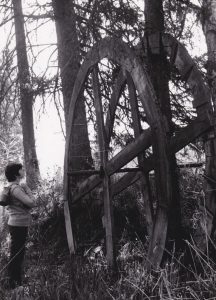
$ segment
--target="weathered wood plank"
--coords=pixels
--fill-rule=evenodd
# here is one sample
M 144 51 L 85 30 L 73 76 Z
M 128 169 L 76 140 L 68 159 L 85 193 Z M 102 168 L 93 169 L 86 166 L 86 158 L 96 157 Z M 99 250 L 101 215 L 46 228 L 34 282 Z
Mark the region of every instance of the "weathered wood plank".
M 106 242 L 106 251 L 107 261 L 109 266 L 113 267 L 115 263 L 114 246 L 114 240 L 113 242 L 114 237 L 113 218 L 112 199 L 110 185 L 110 179 L 106 169 L 108 158 L 108 148 L 107 137 L 104 124 L 102 102 L 100 92 L 100 86 L 98 76 L 98 70 L 96 66 L 93 71 L 93 88 L 96 116 L 97 125 L 98 131 L 98 136 L 100 155 L 101 164 L 103 167 L 104 173 L 102 177 L 103 193 L 104 206 L 105 220 Z
M 72 171 L 68 171 L 68 176 L 73 176 L 88 175 L 92 175 L 99 174 L 102 172 L 99 170 L 95 170 L 89 169 L 91 170 L 82 170 Z
M 198 118 L 192 121 L 189 125 L 184 128 L 181 129 L 176 135 L 177 136 L 172 137 L 171 141 L 170 148 L 171 153 L 175 153 L 179 151 L 191 142 L 192 142 L 201 135 L 211 129 L 212 125 L 210 119 L 209 121 L 208 116 L 205 116 L 207 117 L 203 119 Z
M 77 175 L 77 176 L 82 175 L 93 175 L 97 174 L 101 176 L 103 176 L 103 168 L 102 168 L 98 170 L 86 170 L 74 171 L 70 171 L 68 172 L 68 176 L 72 176 Z M 131 167 L 133 168 L 123 168 L 116 171 L 114 172 L 117 173 L 124 173 L 133 172 L 133 173 L 138 171 L 142 171 L 142 169 L 138 167 L 133 167 L 135 168 Z
M 191 163 L 179 164 L 177 167 L 181 169 L 182 168 L 199 168 L 203 166 L 204 166 L 204 162 L 202 163 L 203 162 L 197 163 L 193 162 Z
M 75 248 L 73 234 L 71 223 L 70 211 L 69 210 L 68 201 L 65 201 L 64 204 L 64 212 L 65 222 L 67 237 L 69 250 L 70 254 L 75 254 Z
M 109 105 L 109 109 L 108 109 L 106 118 L 105 129 L 107 137 L 107 143 L 109 144 L 110 142 L 113 130 L 115 115 L 118 101 L 125 86 L 126 82 L 126 78 L 122 70 L 121 70 L 118 75 L 114 86 Z
M 118 194 L 123 191 L 128 187 L 133 184 L 141 178 L 142 174 L 141 172 L 136 172 L 132 173 L 128 173 L 123 176 L 115 183 L 111 185 L 112 194 L 113 196 Z
M 153 228 L 153 205 L 151 197 L 150 187 L 149 184 L 148 173 L 142 172 L 141 171 L 142 175 L 140 179 L 140 186 L 142 198 L 143 207 L 145 212 L 147 229 L 149 236 L 151 235 Z M 129 73 L 127 73 L 127 79 L 129 94 L 129 100 L 131 107 L 131 113 L 132 117 L 134 134 L 135 138 L 138 138 L 142 130 L 139 113 L 138 103 L 136 94 L 136 90 L 132 79 Z M 140 152 L 138 155 L 138 164 L 141 169 L 144 165 L 145 156 L 144 152 Z
M 170 144 L 170 149 L 171 153 L 176 153 L 191 142 L 207 131 L 211 128 L 211 124 L 209 120 L 202 120 L 196 119 L 189 125 L 181 130 L 178 135 L 172 138 Z M 138 153 L 144 151 L 145 147 L 151 145 L 150 136 L 145 137 L 146 133 L 142 133 L 138 139 L 137 144 L 139 140 L 139 144 L 137 148 L 135 143 L 127 145 L 118 155 L 120 158 L 121 163 L 122 161 L 121 166 L 115 164 L 118 159 L 114 160 L 115 169 L 113 166 L 109 167 L 110 162 L 112 165 L 112 160 L 109 161 L 107 167 L 109 171 L 108 172 L 109 176 L 114 173 L 123 166 L 122 163 L 125 162 L 125 164 L 130 161 L 126 159 L 127 155 L 126 153 L 130 152 L 131 149 L 136 157 Z M 80 185 L 79 190 L 73 198 L 73 201 L 77 201 L 101 183 L 101 178 L 97 175 L 90 177 L 86 180 Z M 148 157 L 150 158 L 145 158 L 143 165 L 144 172 L 148 172 L 154 169 L 155 160 L 153 156 Z M 148 143 L 144 139 L 149 139 Z M 120 157 L 123 155 L 124 159 Z M 150 130 L 148 134 L 150 134 Z
M 157 212 L 155 218 L 153 233 L 150 240 L 150 244 L 148 250 L 147 258 L 146 262 L 145 262 L 148 269 L 154 268 L 159 266 L 160 261 L 159 258 L 162 259 L 162 257 L 165 247 L 164 241 L 166 241 L 167 231 L 168 226 L 167 217 L 167 212 L 168 208 L 166 206 L 164 207 L 160 206 L 160 202 L 158 205 Z
M 106 164 L 108 158 L 107 147 L 107 138 L 105 129 L 104 125 L 103 112 L 102 102 L 100 92 L 100 85 L 98 77 L 98 71 L 97 67 L 95 67 L 92 74 L 93 84 L 94 103 L 96 115 L 97 129 L 97 131 L 99 146 L 100 155 L 101 165 Z
M 146 130 L 135 140 L 130 144 L 128 145 L 114 157 L 110 160 L 107 164 L 106 170 L 108 175 L 110 176 L 120 169 L 130 161 L 134 158 L 142 151 L 143 151 L 148 148 L 151 144 L 151 134 L 150 130 Z M 93 175 L 84 181 L 80 184 L 78 192 L 74 195 L 73 196 L 73 202 L 76 201 L 85 195 L 96 187 L 101 183 L 101 179 L 99 175 Z
M 171 202 L 171 181 L 169 159 L 169 151 L 167 137 L 163 120 L 159 106 L 156 106 L 157 115 L 158 121 L 156 122 L 160 123 L 161 129 L 162 130 L 158 130 L 158 125 L 150 124 L 152 135 L 152 146 L 154 155 L 155 165 L 155 172 L 157 191 L 157 198 L 158 202 L 156 220 L 155 218 L 153 235 L 151 235 L 150 241 L 149 245 L 148 258 L 152 263 L 154 267 L 157 267 L 161 262 L 163 254 L 163 248 L 165 248 L 167 230 L 168 218 L 168 208 Z M 156 104 L 158 102 L 151 96 L 153 93 L 153 87 L 147 82 L 145 83 L 150 87 L 146 90 L 147 96 L 154 100 Z M 159 208 L 159 206 L 167 207 L 162 212 Z M 141 97 L 141 101 L 145 110 L 144 99 Z M 157 223 L 163 220 L 163 223 L 159 224 Z M 155 248 L 158 248 L 159 250 L 155 252 Z
M 169 34 L 164 34 L 156 33 L 148 36 L 148 44 L 151 49 L 152 53 L 159 54 L 160 48 L 160 40 L 162 36 L 163 47 L 167 54 L 170 58 L 171 63 L 175 63 L 174 64 L 180 73 L 182 77 L 182 79 L 188 83 L 192 92 L 194 97 L 193 102 L 194 109 L 195 108 L 202 106 L 206 104 L 207 106 L 202 107 L 202 110 L 208 110 L 208 105 L 210 102 L 210 91 L 208 87 L 204 81 L 201 73 L 198 69 L 193 60 L 186 49 L 182 44 Z M 145 40 L 146 46 L 147 49 L 147 44 Z
M 176 46 L 176 42 L 178 45 L 178 49 L 175 60 L 175 65 L 184 79 L 186 72 L 187 74 L 190 69 L 190 74 L 185 78 L 190 87 L 194 97 L 193 104 L 194 107 L 196 108 L 203 105 L 203 104 L 207 104 L 210 103 L 210 93 L 209 89 L 203 79 L 201 73 L 198 69 L 193 60 L 184 46 L 173 37 L 172 36 L 168 34 L 164 34 L 163 37 L 163 42 L 168 55 L 170 56 L 171 54 L 174 50 Z
M 64 178 L 64 183 L 63 181 L 64 187 L 63 194 L 64 206 L 64 210 L 65 226 L 67 238 L 68 246 L 70 254 L 71 255 L 75 254 L 75 246 L 73 233 L 71 219 L 69 207 L 68 200 L 69 202 L 71 193 L 68 193 L 69 189 L 69 182 L 68 177 Z M 65 155 L 65 159 L 67 162 L 67 155 Z M 65 168 L 65 172 L 66 172 L 67 168 Z M 66 176 L 65 174 L 63 175 Z
M 120 178 L 118 182 L 114 183 L 111 187 L 113 196 L 118 194 L 123 191 L 131 185 L 140 180 L 141 176 L 142 176 L 142 172 L 140 172 L 140 168 L 137 169 L 137 170 L 132 173 L 131 172 L 126 174 Z M 181 168 L 198 168 L 203 166 L 205 164 L 203 163 L 188 163 L 184 164 L 181 164 L 176 167 Z M 153 164 L 153 156 L 150 161 L 148 158 L 148 167 L 146 167 L 147 171 L 149 168 L 151 171 Z

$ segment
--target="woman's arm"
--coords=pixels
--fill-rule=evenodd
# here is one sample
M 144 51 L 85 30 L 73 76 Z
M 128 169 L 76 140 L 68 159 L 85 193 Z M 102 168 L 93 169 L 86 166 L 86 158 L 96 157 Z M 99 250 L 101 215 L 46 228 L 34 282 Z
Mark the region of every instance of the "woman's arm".
M 20 185 L 24 191 L 29 197 L 33 199 L 34 202 L 35 200 L 35 198 L 31 190 L 26 183 L 21 183 Z
M 24 204 L 30 208 L 36 207 L 35 206 L 35 200 L 32 194 L 31 197 L 25 192 L 23 190 L 20 186 L 16 186 L 11 192 L 13 196 L 17 198 L 19 200 Z

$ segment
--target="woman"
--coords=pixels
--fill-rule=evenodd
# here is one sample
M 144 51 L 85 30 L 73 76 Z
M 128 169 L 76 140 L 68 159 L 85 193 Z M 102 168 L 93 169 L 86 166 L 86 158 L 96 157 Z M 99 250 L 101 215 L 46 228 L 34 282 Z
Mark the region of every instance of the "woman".
M 5 171 L 5 175 L 10 185 L 10 205 L 8 205 L 8 215 L 9 213 L 8 225 L 11 238 L 10 259 L 8 267 L 9 279 L 9 287 L 14 288 L 17 286 L 22 284 L 22 266 L 24 258 L 25 250 L 25 246 L 28 232 L 28 228 L 31 223 L 31 216 L 30 211 L 35 205 L 35 200 L 29 187 L 24 184 L 20 184 L 20 182 L 24 177 L 24 172 L 22 164 L 18 163 L 11 163 L 6 166 Z

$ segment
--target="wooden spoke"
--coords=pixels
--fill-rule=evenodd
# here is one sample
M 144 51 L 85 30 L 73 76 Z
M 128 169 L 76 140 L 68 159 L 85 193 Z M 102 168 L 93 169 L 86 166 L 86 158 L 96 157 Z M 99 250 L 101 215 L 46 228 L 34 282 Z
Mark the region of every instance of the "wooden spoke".
M 121 178 L 117 183 L 113 184 L 111 188 L 112 188 L 112 194 L 115 195 L 119 194 L 121 192 L 127 188 L 131 185 L 138 181 L 142 176 L 142 172 L 136 172 L 135 174 L 133 173 L 128 173 L 121 177 Z
M 113 129 L 114 122 L 117 105 L 119 99 L 122 91 L 124 88 L 126 82 L 126 78 L 124 75 L 122 70 L 121 70 L 118 75 L 116 82 L 114 86 L 113 92 L 110 100 L 109 107 L 107 114 L 105 129 L 107 136 L 107 142 L 109 145 L 111 137 Z
M 110 180 L 107 170 L 108 152 L 108 148 L 107 137 L 104 124 L 103 114 L 103 110 L 100 92 L 98 76 L 98 71 L 96 66 L 93 71 L 93 88 L 95 105 L 98 134 L 99 145 L 101 164 L 104 172 L 102 180 L 103 184 L 103 192 L 104 204 L 105 220 L 106 240 L 107 260 L 109 265 L 113 267 L 114 265 L 114 253 L 113 230 L 113 220 L 112 203 L 111 199 Z
M 108 176 L 110 176 L 123 167 L 129 162 L 137 156 L 143 149 L 147 149 L 151 144 L 151 134 L 150 130 L 147 130 L 141 134 L 138 138 L 128 145 L 123 149 L 115 156 L 110 160 L 107 162 L 106 169 Z M 78 192 L 73 197 L 73 201 L 71 202 L 76 201 L 88 193 L 96 187 L 102 182 L 101 177 L 98 175 L 92 175 L 87 179 L 80 184 Z
M 188 144 L 188 143 L 193 141 L 201 135 L 206 132 L 211 128 L 211 124 L 209 120 L 201 120 L 197 119 L 185 128 L 181 130 L 177 136 L 171 139 L 170 148 L 171 153 L 176 153 Z M 126 158 L 128 153 L 134 153 L 134 157 L 130 156 L 131 160 L 135 157 L 142 151 L 147 148 L 151 143 L 151 134 L 149 130 L 145 131 L 147 132 L 142 133 L 135 143 L 130 144 L 123 149 L 118 155 L 118 157 L 113 159 L 109 161 L 107 166 L 109 177 L 118 170 L 125 164 L 126 164 L 127 158 Z M 93 175 L 87 179 L 80 185 L 79 189 L 76 194 L 73 198 L 73 202 L 75 202 L 91 191 L 101 183 L 101 179 L 99 175 Z M 133 174 L 127 174 L 115 187 L 111 187 L 114 195 L 123 190 L 128 186 L 139 179 L 140 179 L 140 174 L 137 179 Z M 154 164 L 155 160 L 153 156 L 144 159 L 142 167 L 145 173 L 150 171 L 154 168 Z M 119 164 L 115 163 L 117 162 L 122 162 Z M 137 152 L 134 152 L 136 148 Z M 115 165 L 115 168 L 112 166 Z
M 149 182 L 148 173 L 146 173 L 142 172 L 142 175 L 140 179 L 141 190 L 143 205 L 145 211 L 146 217 L 147 231 L 149 236 L 151 236 L 153 228 L 153 204 L 152 202 L 150 189 Z M 142 131 L 139 114 L 138 103 L 137 99 L 135 86 L 133 81 L 129 73 L 127 73 L 127 79 L 129 94 L 129 99 L 131 107 L 131 111 L 133 123 L 134 134 L 135 138 L 139 137 Z M 144 162 L 145 156 L 144 151 L 138 154 L 138 163 L 141 168 L 144 167 Z

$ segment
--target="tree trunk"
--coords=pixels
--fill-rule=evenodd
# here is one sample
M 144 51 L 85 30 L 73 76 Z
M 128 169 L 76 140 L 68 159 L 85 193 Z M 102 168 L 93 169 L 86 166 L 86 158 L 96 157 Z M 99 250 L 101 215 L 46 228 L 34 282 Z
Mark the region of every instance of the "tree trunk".
M 157 54 L 152 54 L 150 47 L 148 50 L 148 66 L 150 75 L 157 97 L 159 101 L 160 110 L 162 114 L 166 128 L 168 140 L 169 141 L 173 133 L 173 129 L 171 107 L 170 103 L 169 90 L 169 68 L 168 63 L 165 52 L 163 49 L 162 44 Z M 172 186 L 172 198 L 169 209 L 168 235 L 173 238 L 177 241 L 180 241 L 182 236 L 181 222 L 180 205 L 180 197 L 178 181 L 177 167 L 175 155 L 170 155 L 170 167 Z M 148 39 L 148 35 L 154 33 L 159 32 L 163 33 L 164 29 L 163 0 L 145 0 L 145 16 L 146 32 L 145 30 L 146 39 Z
M 162 0 L 144 0 L 144 9 L 145 19 L 146 31 L 147 33 L 162 32 L 164 31 L 164 20 Z
M 16 45 L 17 56 L 18 66 L 18 78 L 20 86 L 21 113 L 22 122 L 23 140 L 24 152 L 24 156 L 26 171 L 27 183 L 31 188 L 35 188 L 39 178 L 39 166 L 37 157 L 36 152 L 34 131 L 33 110 L 33 96 L 31 87 L 30 76 L 28 61 L 27 56 L 25 36 L 24 25 L 24 19 L 22 11 L 22 5 L 21 0 L 12 0 L 14 12 L 15 25 Z
M 74 0 L 52 0 L 55 18 L 58 46 L 58 53 L 59 65 L 61 73 L 62 88 L 64 107 L 66 126 L 66 133 L 67 135 L 68 114 L 73 88 L 80 65 L 81 57 L 80 52 L 80 48 L 77 31 L 76 16 L 74 9 Z M 73 152 L 74 157 L 70 157 L 70 163 L 72 170 L 79 170 L 89 168 L 92 164 L 92 160 L 88 135 L 85 106 L 83 96 L 78 102 L 78 108 L 75 123 L 78 124 L 76 132 L 73 133 L 73 143 L 70 147 Z
M 202 231 L 199 231 L 199 235 L 195 237 L 199 248 L 203 251 L 208 251 L 208 240 L 210 235 L 213 234 L 213 225 L 216 219 L 216 199 L 215 195 L 216 181 L 216 140 L 215 136 L 216 132 L 216 128 L 214 128 L 214 132 L 209 133 L 206 140 L 205 145 L 206 162 L 205 177 L 206 178 L 205 185 L 205 198 L 203 203 L 201 203 L 201 209 L 203 213 L 201 220 L 201 225 Z M 216 5 L 215 1 L 211 0 L 203 1 L 203 15 L 202 22 L 204 34 L 206 39 L 208 56 L 207 71 L 208 78 L 212 96 L 213 109 L 215 115 L 216 109 Z
M 58 58 L 61 75 L 62 88 L 66 129 L 66 136 L 70 130 L 68 127 L 69 122 L 68 117 L 69 109 L 73 90 L 80 64 L 81 59 L 80 48 L 77 31 L 76 16 L 74 9 L 74 0 L 52 0 L 55 19 L 58 48 Z M 92 161 L 90 145 L 88 135 L 84 96 L 82 96 L 78 101 L 74 124 L 77 124 L 76 131 L 72 133 L 72 137 L 70 138 L 69 153 L 64 168 L 68 170 L 75 170 L 90 169 L 92 165 Z M 65 203 L 64 208 L 66 229 L 69 248 L 71 254 L 75 252 L 75 247 L 73 233 L 71 223 L 71 213 L 73 214 L 73 211 L 71 207 L 71 195 L 70 190 L 76 187 L 80 178 L 76 176 L 68 178 L 66 172 L 64 175 L 64 180 L 65 192 Z M 79 209 L 79 215 L 84 212 Z M 73 222 L 75 219 L 73 215 Z

